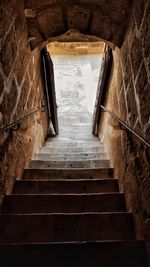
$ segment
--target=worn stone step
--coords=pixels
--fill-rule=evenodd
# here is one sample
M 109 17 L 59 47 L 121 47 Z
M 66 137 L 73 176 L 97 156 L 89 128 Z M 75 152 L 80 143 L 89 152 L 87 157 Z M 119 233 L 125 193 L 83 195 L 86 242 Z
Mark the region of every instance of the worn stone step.
M 103 144 L 98 137 L 91 135 L 93 134 L 88 135 L 90 134 L 78 134 L 74 135 L 71 133 L 72 134 L 59 135 L 55 137 L 51 138 L 53 137 L 48 137 L 46 140 L 46 142 L 61 142 L 65 141 L 66 143 L 66 141 L 70 142 L 68 141 L 73 142 L 77 142 L 75 143 L 79 142 L 78 139 L 83 139 L 84 142 L 96 142 L 101 145 L 103 145 Z M 77 138 L 77 140 L 74 139 Z
M 90 168 L 82 169 L 84 168 L 72 169 L 66 169 L 68 168 L 60 169 L 51 169 L 36 169 L 38 168 L 32 169 L 28 168 L 24 170 L 23 177 L 25 179 L 40 179 L 38 180 L 47 179 L 92 179 L 109 178 L 113 178 L 114 174 L 114 172 L 113 168 L 93 168 L 95 169 Z
M 42 194 L 38 195 L 32 194 L 28 195 L 24 194 L 20 195 L 12 195 L 6 196 L 3 204 L 2 213 L 6 214 L 19 213 L 24 214 L 33 213 L 66 213 L 97 212 L 114 212 L 125 211 L 125 203 L 124 199 L 123 194 L 119 193 L 112 193 L 78 194 L 60 194 L 57 193 L 53 194 Z
M 66 117 L 70 116 L 73 117 L 71 116 L 76 117 L 87 117 L 92 119 L 92 113 L 88 113 L 90 112 L 84 110 L 84 111 L 75 112 L 71 111 L 67 112 L 69 111 L 62 111 L 64 112 L 60 111 L 58 113 L 58 117 Z
M 69 116 L 67 117 L 62 117 L 60 118 L 59 116 L 58 120 L 59 122 L 64 123 L 71 123 L 69 124 L 74 123 L 90 123 L 91 121 L 92 120 L 88 117 L 84 116 L 85 117 L 82 117 L 78 118 L 80 117 Z
M 0 243 L 8 243 L 12 242 L 14 243 L 47 242 L 59 242 L 80 241 L 111 240 L 121 240 L 134 239 L 135 237 L 133 225 L 133 219 L 131 213 L 121 212 L 116 212 L 112 213 L 83 213 L 63 214 L 59 213 L 55 214 L 10 214 L 6 215 L 2 214 L 0 216 Z
M 42 159 L 44 160 L 39 160 L 35 159 L 37 160 L 31 160 L 30 164 L 29 165 L 30 168 L 40 168 L 38 169 L 47 168 L 87 168 L 104 167 L 110 167 L 110 161 L 106 159 L 98 160 L 47 160 L 49 161 Z
M 59 121 L 59 126 L 60 128 L 63 127 L 71 129 L 75 128 L 79 127 L 77 128 L 91 127 L 92 123 L 90 122 L 81 122 L 83 123 L 79 122 L 81 123 L 77 122 L 71 122 L 71 123 L 67 121 L 68 122 L 63 122 Z
M 29 266 L 36 267 L 50 267 L 48 266 L 57 267 L 101 267 L 99 266 L 108 267 L 148 267 L 147 262 L 145 251 L 145 246 L 143 241 L 127 240 L 121 241 L 113 241 L 89 242 L 79 243 L 75 242 L 69 243 L 63 243 L 25 244 L 0 244 L 0 251 L 1 267 L 8 267 L 12 266 L 19 267 L 25 267 Z
M 45 141 L 48 142 L 68 142 L 72 143 L 73 141 L 73 143 L 78 142 L 76 143 L 80 142 L 85 143 L 91 142 L 99 144 L 99 143 L 102 144 L 97 137 L 89 136 L 91 135 L 87 136 L 83 134 L 81 135 L 73 133 L 69 135 L 65 134 L 62 134 L 58 137 L 53 138 L 49 138 Z
M 68 125 L 64 126 L 60 124 L 59 125 L 60 133 L 62 129 L 63 130 L 64 130 L 68 132 L 72 130 L 75 131 L 79 131 L 80 133 L 83 132 L 89 133 L 91 132 L 92 134 L 92 127 L 90 123 L 88 126 L 87 122 L 86 124 L 76 124 Z
M 72 118 L 78 118 L 76 119 L 84 118 L 88 118 L 90 121 L 92 118 L 92 114 L 85 111 L 81 112 L 82 111 L 78 112 L 69 112 L 71 111 L 67 112 L 63 112 L 59 111 L 58 114 L 58 118 L 67 118 L 65 119 Z
M 77 180 L 47 180 L 43 181 L 33 180 L 22 180 L 16 181 L 13 191 L 13 194 L 47 194 L 56 193 L 60 194 L 64 193 L 65 194 L 74 193 L 78 194 L 83 193 L 91 193 L 118 192 L 119 188 L 118 187 L 118 181 L 117 179 L 113 179 L 85 180 L 79 180 L 75 179 Z
M 40 152 L 35 154 L 34 156 L 34 160 L 88 160 L 93 160 L 108 159 L 108 157 L 106 153 L 64 153 L 53 154 L 47 153 L 42 153 L 40 150 Z
M 83 147 L 74 148 L 70 147 L 42 147 L 39 152 L 42 153 L 50 153 L 48 154 L 56 153 L 54 154 L 60 153 L 64 153 L 62 154 L 69 153 L 73 153 L 71 154 L 76 153 L 74 154 L 79 153 L 103 153 L 105 152 L 104 147 L 93 147 L 89 148 L 91 147 L 84 148 L 86 147 L 81 148 Z
M 96 142 L 70 142 L 65 141 L 67 142 L 45 142 L 43 146 L 43 147 L 54 148 L 84 148 L 82 149 L 87 148 L 95 148 L 93 147 L 97 148 L 97 147 L 105 149 L 104 148 L 104 146 L 103 145 L 99 145 L 99 144 L 96 140 Z
M 77 127 L 79 128 L 72 127 L 74 128 L 64 127 L 59 127 L 59 134 L 60 136 L 64 134 L 70 135 L 74 134 L 88 136 L 86 135 L 91 136 L 95 137 L 94 136 L 93 134 L 92 136 L 92 127 L 85 127 L 87 128 L 79 127 L 81 128 Z

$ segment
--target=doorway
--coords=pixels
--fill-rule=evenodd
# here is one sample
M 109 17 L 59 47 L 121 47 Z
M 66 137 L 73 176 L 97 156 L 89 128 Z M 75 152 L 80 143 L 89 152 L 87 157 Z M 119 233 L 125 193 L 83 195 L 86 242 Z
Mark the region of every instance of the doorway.
M 64 127 L 60 126 L 65 123 L 70 125 L 75 124 L 84 124 L 91 123 L 90 131 L 92 131 L 92 122 L 95 102 L 100 71 L 102 60 L 104 45 L 105 44 L 101 42 L 93 43 L 59 43 L 55 43 L 51 43 L 46 47 L 51 57 L 53 63 L 57 106 L 59 131 L 60 136 Z

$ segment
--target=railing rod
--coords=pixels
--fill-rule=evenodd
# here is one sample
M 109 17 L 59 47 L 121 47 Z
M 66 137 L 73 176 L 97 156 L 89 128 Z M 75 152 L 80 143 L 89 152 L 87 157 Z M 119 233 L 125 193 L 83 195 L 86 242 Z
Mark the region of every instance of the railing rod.
M 100 106 L 103 111 L 108 113 L 118 121 L 126 128 L 134 135 L 142 141 L 143 143 L 149 147 L 150 147 L 150 143 L 144 138 L 136 132 L 129 126 L 119 118 L 111 111 L 107 109 L 103 106 L 102 105 Z
M 43 107 L 39 108 L 36 110 L 28 114 L 12 123 L 0 129 L 0 133 L 4 132 L 4 131 L 8 130 L 16 125 L 20 123 L 29 117 L 40 111 L 44 111 L 46 107 L 45 106 L 41 106 Z

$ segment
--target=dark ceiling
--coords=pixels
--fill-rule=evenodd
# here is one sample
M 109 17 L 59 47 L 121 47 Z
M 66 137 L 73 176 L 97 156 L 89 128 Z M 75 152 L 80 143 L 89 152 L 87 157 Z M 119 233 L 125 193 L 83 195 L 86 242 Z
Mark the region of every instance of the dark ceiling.
M 127 25 L 130 8 L 131 1 L 127 0 L 25 0 L 24 2 L 25 14 L 27 18 L 29 30 L 29 35 L 31 42 L 33 48 L 45 42 L 50 39 L 68 32 L 65 36 L 66 40 L 68 35 L 69 40 L 73 39 L 69 36 L 73 32 L 81 33 L 82 38 L 84 33 L 87 37 L 87 35 L 92 35 L 112 43 L 120 47 L 122 43 Z M 78 39 L 79 33 L 74 36 L 73 40 Z M 63 41 L 64 36 L 58 39 Z M 89 42 L 93 38 L 89 37 Z M 73 28 L 73 31 L 68 31 Z

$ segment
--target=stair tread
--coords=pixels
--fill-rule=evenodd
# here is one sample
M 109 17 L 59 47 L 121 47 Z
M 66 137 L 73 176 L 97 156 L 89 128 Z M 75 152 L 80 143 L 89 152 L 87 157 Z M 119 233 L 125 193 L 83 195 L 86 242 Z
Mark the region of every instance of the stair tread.
M 74 179 L 78 178 L 82 179 L 86 179 L 88 178 L 93 179 L 99 178 L 97 179 L 104 178 L 113 178 L 114 170 L 113 168 L 109 167 L 105 168 L 63 168 L 48 168 L 41 169 L 33 168 L 28 168 L 24 169 L 24 171 L 23 178 L 27 178 L 29 179 L 35 177 L 33 178 L 45 179 L 45 177 L 49 179 L 51 178 L 55 179 L 63 177 L 63 178 L 68 179 Z
M 133 239 L 135 239 L 132 214 L 125 212 L 86 212 L 84 213 L 63 213 L 41 214 L 2 214 L 0 222 L 0 232 L 1 230 L 0 242 L 38 242 L 61 241 L 93 241 L 98 239 L 103 240 Z
M 13 192 L 13 194 L 19 192 L 23 193 L 28 192 L 26 193 L 36 192 L 36 193 L 40 192 L 44 193 L 48 192 L 52 193 L 53 192 L 57 193 L 61 192 L 68 193 L 87 193 L 92 192 L 90 193 L 103 192 L 118 192 L 118 180 L 116 179 L 109 179 L 111 178 L 106 179 L 100 178 L 102 179 L 92 179 L 94 180 L 88 179 L 61 179 L 39 180 L 33 179 L 27 180 L 25 179 L 16 181 Z
M 71 212 L 69 213 L 78 212 L 102 212 L 111 211 L 109 212 L 118 211 L 125 211 L 125 203 L 123 194 L 119 193 L 106 193 L 84 194 L 58 194 L 26 194 L 25 195 L 21 194 L 13 194 L 6 197 L 3 204 L 2 213 L 34 213 L 38 212 L 42 213 L 49 212 L 47 213 L 60 212 Z

